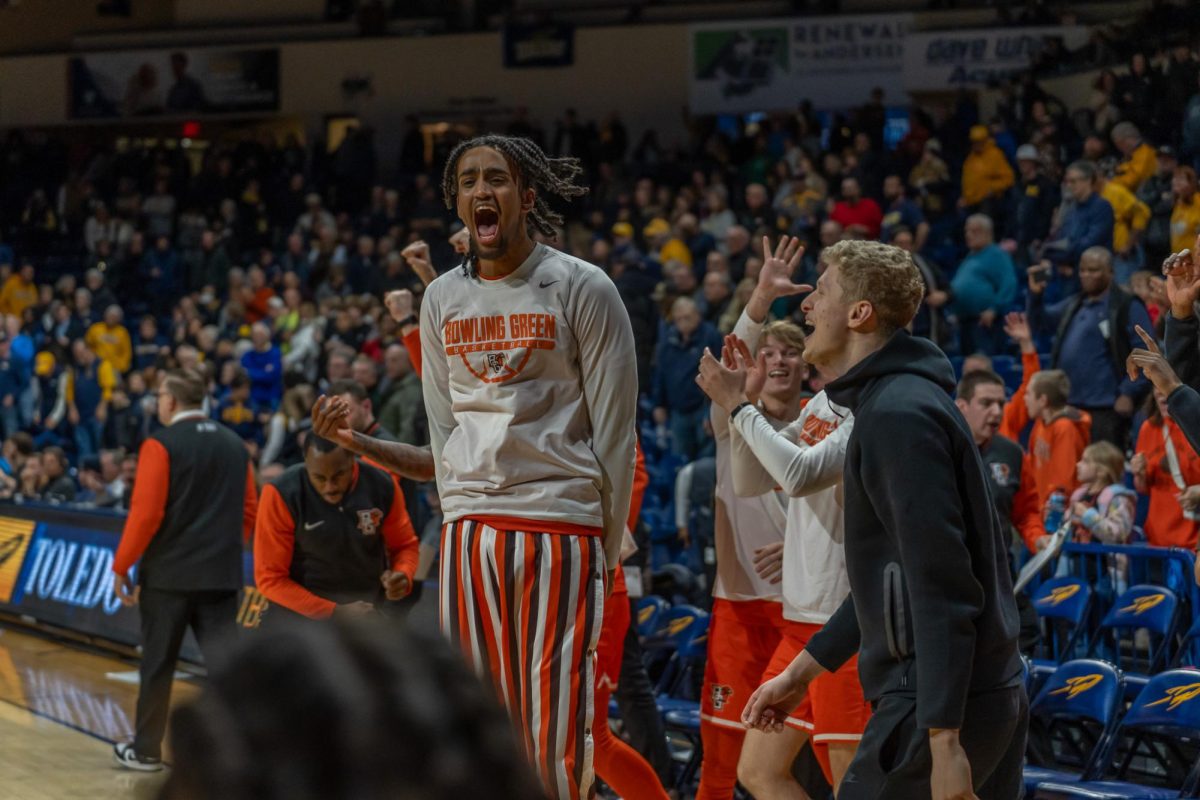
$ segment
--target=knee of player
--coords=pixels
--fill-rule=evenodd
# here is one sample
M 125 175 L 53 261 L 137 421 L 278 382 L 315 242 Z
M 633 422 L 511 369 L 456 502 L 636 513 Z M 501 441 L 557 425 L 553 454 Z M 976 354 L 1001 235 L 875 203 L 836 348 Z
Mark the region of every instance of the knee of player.
M 743 749 L 742 754 L 737 766 L 737 779 L 745 789 L 753 795 L 760 796 L 770 795 L 769 789 L 779 781 L 782 776 L 779 765 L 771 764 L 759 758 L 755 758 L 753 752 Z

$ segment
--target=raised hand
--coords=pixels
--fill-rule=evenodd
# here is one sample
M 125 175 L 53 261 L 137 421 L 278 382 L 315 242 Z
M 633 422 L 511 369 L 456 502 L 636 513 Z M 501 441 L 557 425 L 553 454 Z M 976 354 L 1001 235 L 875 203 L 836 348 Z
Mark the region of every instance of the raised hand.
M 729 413 L 745 399 L 746 370 L 740 367 L 732 368 L 728 367 L 716 358 L 706 347 L 699 366 L 699 373 L 696 379 L 697 383 L 713 402 Z M 726 345 L 730 352 L 727 356 L 723 351 L 722 358 L 732 363 L 736 363 L 736 357 L 731 347 Z
M 313 433 L 325 439 L 336 442 L 344 446 L 352 445 L 354 433 L 349 423 L 350 407 L 344 401 L 337 397 L 331 398 L 321 395 L 314 404 L 311 415 Z
M 732 357 L 732 368 L 746 372 L 744 392 L 748 401 L 757 404 L 766 381 L 767 375 L 765 356 L 761 351 L 756 359 L 745 341 L 735 335 L 731 334 L 726 336 L 724 353 L 727 349 Z
M 408 288 L 389 292 L 385 295 L 384 302 L 392 319 L 398 323 L 414 315 L 413 294 Z
M 792 279 L 805 250 L 797 237 L 783 236 L 772 252 L 768 236 L 763 236 L 764 263 L 760 273 L 757 288 L 772 300 L 780 297 L 789 296 L 812 291 L 813 287 L 806 284 L 794 284 Z
M 421 240 L 409 244 L 401 251 L 401 255 L 412 269 L 426 286 L 436 277 L 436 272 L 433 266 L 428 244 Z
M 1194 315 L 1194 307 L 1200 296 L 1200 236 L 1192 249 L 1169 255 L 1162 265 L 1162 272 L 1166 279 L 1166 293 L 1172 309 L 1172 315 L 1179 319 L 1186 319 Z
M 1127 357 L 1127 372 L 1131 380 L 1137 380 L 1139 371 L 1151 381 L 1156 389 L 1168 396 L 1183 383 L 1162 354 L 1157 342 L 1140 326 L 1134 326 L 1146 349 L 1134 348 Z

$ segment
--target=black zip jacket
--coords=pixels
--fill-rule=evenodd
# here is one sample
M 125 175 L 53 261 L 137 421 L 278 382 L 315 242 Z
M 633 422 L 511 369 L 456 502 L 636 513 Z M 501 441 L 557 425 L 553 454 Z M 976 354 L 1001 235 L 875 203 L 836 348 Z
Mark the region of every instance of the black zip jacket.
M 951 399 L 955 373 L 937 346 L 901 331 L 882 348 L 825 388 L 831 401 L 851 409 L 856 423 L 848 444 L 844 477 L 846 561 L 851 594 L 822 630 L 811 639 L 806 649 L 825 669 L 836 670 L 858 651 L 859 673 L 866 698 L 873 701 L 889 693 L 915 694 L 918 727 L 961 729 L 967 697 L 1020 683 L 1022 670 L 1017 647 L 1019 624 L 1007 559 L 1007 538 L 996 516 L 981 457 L 968 426 Z
M 1197 391 L 1200 386 L 1200 322 L 1195 314 L 1183 320 L 1176 319 L 1172 313 L 1168 312 L 1165 328 L 1165 357 L 1184 384 L 1172 392 L 1167 400 L 1169 413 L 1196 451 L 1200 453 L 1200 395 Z

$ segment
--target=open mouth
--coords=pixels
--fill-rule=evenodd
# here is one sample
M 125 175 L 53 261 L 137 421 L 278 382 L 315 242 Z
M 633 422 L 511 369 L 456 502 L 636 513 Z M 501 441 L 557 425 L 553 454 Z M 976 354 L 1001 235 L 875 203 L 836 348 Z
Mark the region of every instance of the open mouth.
M 474 219 L 477 241 L 482 245 L 487 246 L 494 245 L 498 239 L 499 225 L 499 214 L 496 208 L 489 206 L 478 206 L 474 212 Z
M 787 379 L 790 375 L 790 371 L 786 369 L 773 369 L 768 372 L 768 378 Z

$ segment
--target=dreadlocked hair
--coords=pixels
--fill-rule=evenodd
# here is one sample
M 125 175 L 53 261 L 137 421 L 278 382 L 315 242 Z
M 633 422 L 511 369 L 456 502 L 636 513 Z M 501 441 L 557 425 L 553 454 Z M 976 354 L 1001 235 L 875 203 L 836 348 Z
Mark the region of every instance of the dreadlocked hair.
M 586 194 L 590 189 L 574 181 L 585 171 L 579 159 L 571 157 L 550 157 L 531 139 L 493 134 L 487 134 L 460 142 L 451 152 L 446 163 L 442 183 L 444 201 L 448 209 L 454 210 L 458 191 L 457 182 L 457 165 L 462 155 L 468 150 L 479 147 L 489 147 L 501 153 L 515 169 L 518 185 L 535 190 L 534 206 L 527 216 L 527 229 L 531 235 L 538 232 L 551 237 L 563 223 L 563 216 L 551 208 L 547 200 L 550 194 L 565 201 Z M 465 274 L 470 275 L 476 266 L 478 256 L 472 251 L 466 258 L 462 266 Z

